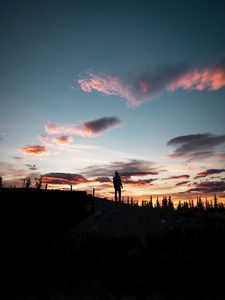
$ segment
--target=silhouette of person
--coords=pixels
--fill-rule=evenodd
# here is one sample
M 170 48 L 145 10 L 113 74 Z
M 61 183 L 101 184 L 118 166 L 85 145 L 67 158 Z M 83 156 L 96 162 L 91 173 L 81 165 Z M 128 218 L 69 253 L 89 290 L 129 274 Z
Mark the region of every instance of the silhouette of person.
M 118 173 L 119 172 L 115 172 L 115 176 L 113 177 L 113 181 L 115 193 L 115 201 L 118 201 L 117 195 L 118 193 L 119 198 L 119 202 L 121 202 L 121 188 L 123 188 L 123 187 L 122 183 L 121 178 Z

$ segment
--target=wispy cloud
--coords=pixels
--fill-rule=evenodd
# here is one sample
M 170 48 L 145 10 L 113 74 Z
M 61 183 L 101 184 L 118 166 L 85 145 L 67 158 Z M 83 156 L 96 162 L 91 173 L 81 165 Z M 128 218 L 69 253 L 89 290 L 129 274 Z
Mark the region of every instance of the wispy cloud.
M 31 165 L 33 164 L 25 164 L 26 167 L 28 167 L 28 169 L 33 171 L 36 170 L 37 170 L 37 166 L 35 164 Z
M 48 153 L 48 151 L 45 146 L 35 145 L 29 145 L 20 149 L 23 154 L 27 155 L 31 155 L 38 156 L 47 155 Z
M 59 145 L 67 145 L 73 142 L 73 138 L 70 136 L 60 136 L 58 137 L 52 138 L 52 140 L 51 141 Z
M 177 183 L 176 182 L 175 187 L 177 187 L 185 185 L 191 181 L 182 181 Z
M 225 57 L 218 62 L 202 68 L 191 67 L 186 64 L 180 64 L 169 66 L 164 66 L 153 72 L 146 72 L 138 76 L 135 82 L 122 80 L 120 77 L 115 75 L 103 76 L 89 72 L 77 82 L 82 90 L 89 93 L 96 91 L 104 95 L 114 95 L 124 98 L 128 107 L 136 107 L 145 102 L 151 101 L 165 92 L 173 92 L 178 89 L 189 90 L 195 90 L 199 91 L 206 90 L 217 90 L 225 86 Z
M 189 161 L 203 159 L 216 155 L 215 150 L 225 144 L 225 135 L 213 135 L 209 133 L 206 133 L 202 134 L 194 134 L 182 136 L 179 136 L 172 139 L 167 143 L 167 145 L 176 147 L 176 148 L 173 154 L 166 155 L 168 156 L 166 157 L 173 158 L 185 158 L 189 160 Z
M 208 169 L 208 170 L 201 172 L 196 175 L 195 179 L 205 177 L 216 174 L 219 174 L 225 172 L 225 169 Z
M 92 179 L 91 182 L 95 182 L 104 183 L 112 182 L 110 178 L 108 177 L 99 177 Z
M 45 129 L 48 134 L 67 134 L 78 135 L 84 137 L 93 137 L 98 136 L 102 134 L 107 130 L 117 127 L 121 127 L 122 123 L 117 117 L 104 117 L 102 118 L 96 119 L 89 121 L 82 122 L 78 124 L 73 124 L 59 125 L 54 123 L 50 123 L 45 126 Z
M 129 178 L 125 178 L 124 180 L 123 178 L 123 185 L 124 187 L 128 186 L 135 187 L 143 187 L 151 185 L 152 182 L 156 180 L 157 179 L 138 179 L 134 180 Z
M 19 161 L 23 159 L 22 157 L 18 156 L 13 156 L 13 159 L 17 161 Z
M 131 85 L 124 83 L 119 77 L 115 76 L 109 76 L 103 77 L 96 74 L 89 73 L 87 74 L 86 74 L 85 78 L 79 80 L 78 82 L 82 90 L 89 93 L 93 91 L 97 91 L 105 95 L 115 95 L 120 97 L 126 99 L 127 103 L 128 106 L 133 107 L 137 106 L 143 102 L 145 101 L 141 98 L 143 98 L 143 94 L 142 96 L 140 90 L 140 96 L 138 96 L 138 91 Z
M 120 162 L 114 162 L 107 164 L 95 166 L 90 166 L 81 171 L 88 176 L 114 176 L 115 171 L 119 172 L 121 176 L 131 177 L 132 176 L 139 176 L 156 175 L 160 172 L 158 171 L 159 167 L 154 166 L 153 162 L 145 160 L 134 159 L 130 159 L 130 160 L 124 162 L 118 161 Z
M 225 190 L 225 181 L 204 181 L 206 182 L 195 183 L 192 188 L 187 191 L 188 192 L 194 192 L 209 193 L 224 192 Z
M 223 154 L 218 154 L 218 158 L 221 160 L 225 160 L 225 154 L 221 153 Z
M 44 144 L 48 143 L 49 142 L 49 138 L 48 137 L 43 135 L 39 135 L 38 139 Z
M 76 185 L 84 183 L 87 183 L 88 181 L 86 178 L 79 174 L 67 173 L 48 173 L 43 176 L 43 180 L 48 183 L 53 184 L 61 184 Z
M 188 160 L 189 162 L 192 161 L 198 161 L 202 159 L 204 159 L 210 157 L 214 155 L 214 151 L 200 151 L 202 152 L 186 153 L 174 153 L 164 156 L 167 158 L 184 158 Z
M 176 176 L 172 176 L 165 178 L 160 179 L 162 180 L 172 180 L 183 179 L 187 179 L 191 176 L 187 175 L 180 175 Z

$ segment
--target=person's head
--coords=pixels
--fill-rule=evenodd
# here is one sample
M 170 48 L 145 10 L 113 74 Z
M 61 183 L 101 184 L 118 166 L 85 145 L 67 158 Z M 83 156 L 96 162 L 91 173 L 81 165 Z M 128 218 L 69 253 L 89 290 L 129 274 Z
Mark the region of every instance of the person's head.
M 117 177 L 119 175 L 117 171 L 116 170 L 115 174 Z

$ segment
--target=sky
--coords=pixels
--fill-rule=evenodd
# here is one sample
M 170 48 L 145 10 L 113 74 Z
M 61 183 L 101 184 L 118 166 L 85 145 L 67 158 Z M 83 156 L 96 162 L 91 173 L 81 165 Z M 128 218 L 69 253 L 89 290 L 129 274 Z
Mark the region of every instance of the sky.
M 72 185 L 73 189 L 90 191 L 94 188 L 98 196 L 113 198 L 112 178 L 116 170 L 123 177 L 123 196 L 144 197 L 151 195 L 175 195 L 179 198 L 187 198 L 203 195 L 219 195 L 220 199 L 225 201 L 225 10 L 224 1 L 135 1 L 81 1 L 77 0 L 57 1 L 22 1 L 2 1 L 0 5 L 0 33 L 1 37 L 0 58 L 0 172 L 4 186 L 22 186 L 24 178 L 29 176 L 33 180 L 42 176 L 51 188 L 67 189 Z

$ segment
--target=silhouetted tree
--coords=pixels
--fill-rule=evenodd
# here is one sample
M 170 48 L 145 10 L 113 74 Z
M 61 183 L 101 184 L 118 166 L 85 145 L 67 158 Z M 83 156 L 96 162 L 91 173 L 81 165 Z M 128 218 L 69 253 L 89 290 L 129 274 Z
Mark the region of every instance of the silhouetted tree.
M 172 201 L 171 196 L 169 196 L 168 201 L 168 206 L 170 210 L 174 210 L 174 206 Z
M 25 187 L 28 188 L 29 188 L 31 184 L 31 180 L 30 177 L 27 177 L 25 180 Z
M 200 210 L 204 210 L 204 207 L 200 196 L 197 201 L 197 208 Z
M 177 207 L 178 212 L 179 210 L 180 212 L 182 208 L 180 200 Z
M 165 196 L 162 201 L 162 207 L 166 208 L 167 206 L 167 197 Z
M 156 206 L 158 208 L 160 208 L 160 205 L 159 200 L 157 195 Z
M 0 177 L 0 188 L 2 188 L 3 180 L 1 176 Z
M 150 196 L 149 205 L 151 208 L 153 207 L 152 196 Z
M 217 209 L 218 207 L 216 193 L 214 196 L 214 209 Z

